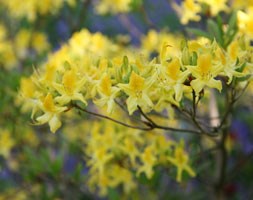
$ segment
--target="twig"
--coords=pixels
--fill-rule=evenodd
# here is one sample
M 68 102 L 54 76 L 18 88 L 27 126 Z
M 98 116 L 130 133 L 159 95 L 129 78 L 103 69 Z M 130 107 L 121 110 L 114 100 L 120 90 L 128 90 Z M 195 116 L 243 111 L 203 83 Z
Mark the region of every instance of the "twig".
M 143 112 L 141 108 L 138 105 L 138 108 L 142 116 L 149 122 L 151 127 L 158 129 L 168 130 L 171 131 L 178 132 L 191 133 L 199 135 L 202 133 L 194 130 L 184 129 L 180 129 L 164 126 L 162 126 L 157 124 Z
M 143 131 L 147 131 L 155 129 L 160 129 L 167 130 L 175 132 L 179 132 L 190 133 L 198 135 L 200 135 L 200 132 L 192 130 L 186 129 L 180 129 L 164 126 L 158 125 L 154 122 L 144 113 L 143 112 L 140 108 L 141 107 L 137 107 L 139 108 L 141 113 L 148 121 L 149 122 L 142 121 L 147 127 L 134 126 L 123 122 L 112 118 L 105 115 L 99 114 L 85 109 L 81 107 L 76 104 L 73 104 L 72 106 L 77 109 L 92 115 L 109 120 L 121 125 L 129 128 L 143 130 Z
M 76 104 L 73 104 L 73 108 L 74 107 L 82 111 L 95 116 L 109 120 L 121 125 L 129 128 L 142 130 L 146 131 L 154 129 L 152 126 L 146 127 L 146 128 L 144 127 L 134 126 L 120 121 L 104 115 L 89 111 L 81 107 Z M 147 122 L 146 125 L 148 126 Z
M 122 24 L 123 25 L 125 26 L 129 33 L 133 35 L 134 37 L 138 39 L 140 38 L 142 34 L 134 24 L 129 20 L 128 16 L 124 15 L 125 14 L 120 14 L 119 17 L 119 19 Z

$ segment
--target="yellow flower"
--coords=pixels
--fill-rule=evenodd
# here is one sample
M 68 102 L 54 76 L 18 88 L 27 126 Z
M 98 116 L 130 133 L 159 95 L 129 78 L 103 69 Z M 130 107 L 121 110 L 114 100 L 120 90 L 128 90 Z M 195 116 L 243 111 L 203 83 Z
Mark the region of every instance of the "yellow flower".
M 212 16 L 216 16 L 219 12 L 224 11 L 228 11 L 229 9 L 227 5 L 225 4 L 229 1 L 227 0 L 197 0 L 201 3 L 203 3 L 209 6 L 210 12 L 210 13 Z
M 120 90 L 120 89 L 112 85 L 110 77 L 106 74 L 101 78 L 100 83 L 98 89 L 99 95 L 100 93 L 100 97 L 99 99 L 94 101 L 95 103 L 96 104 L 102 107 L 105 105 L 107 105 L 107 113 L 111 114 L 114 108 L 115 104 L 114 98 L 115 99 L 117 95 Z
M 3 155 L 6 159 L 9 155 L 11 150 L 15 143 L 14 142 L 14 141 L 11 136 L 10 132 L 7 130 L 0 129 L 0 155 Z
M 128 137 L 124 139 L 124 142 L 122 146 L 120 147 L 123 151 L 125 153 L 129 156 L 131 164 L 134 166 L 135 166 L 136 162 L 136 158 L 138 157 L 139 153 L 136 143 L 137 142 L 132 139 L 134 138 L 130 138 Z
M 4 25 L 0 24 L 0 42 L 4 41 L 6 39 L 7 33 L 6 29 Z
M 104 173 L 105 167 L 108 162 L 113 158 L 113 154 L 106 149 L 108 148 L 104 148 L 106 147 L 100 145 L 99 147 L 97 144 L 96 149 L 94 149 L 91 156 L 93 157 L 86 163 L 90 166 L 92 166 L 93 170 L 97 171 L 96 170 L 100 173 Z
M 66 107 L 59 107 L 54 104 L 53 98 L 51 94 L 49 93 L 44 99 L 42 103 L 39 105 L 41 109 L 44 113 L 42 116 L 36 118 L 36 120 L 39 124 L 43 124 L 49 122 L 50 130 L 51 132 L 55 133 L 57 129 L 59 129 L 61 126 L 61 122 L 58 115 L 65 110 L 66 110 Z
M 183 90 L 184 84 L 182 83 L 184 83 L 186 79 L 189 74 L 189 72 L 187 71 L 182 71 L 180 68 L 180 62 L 178 58 L 176 58 L 171 61 L 171 62 L 167 64 L 166 69 L 166 74 L 168 78 L 169 85 L 173 85 L 172 86 L 175 92 L 175 100 L 179 102 L 182 98 L 183 94 Z
M 129 96 L 127 100 L 127 104 L 128 110 L 130 115 L 136 110 L 138 105 L 144 109 L 144 110 L 148 110 L 152 108 L 153 106 L 153 104 L 148 95 L 148 89 L 151 87 L 152 83 L 151 81 L 147 81 L 142 77 L 137 74 L 133 71 L 132 72 L 130 78 L 129 84 L 118 84 L 119 87 Z
M 25 58 L 27 56 L 28 52 L 28 48 L 30 44 L 31 40 L 31 36 L 32 34 L 29 30 L 25 29 L 21 29 L 23 30 L 20 30 L 17 34 L 15 38 L 15 45 L 14 45 L 18 55 L 18 57 L 23 58 Z
M 65 72 L 62 78 L 62 84 L 54 83 L 53 85 L 55 89 L 59 92 L 61 96 L 56 97 L 55 100 L 62 105 L 64 105 L 68 103 L 72 100 L 79 100 L 85 104 L 86 106 L 87 104 L 87 103 L 81 91 L 83 88 L 86 81 L 86 79 L 85 78 L 79 79 L 81 80 L 78 79 L 76 70 L 72 69 Z
M 20 89 L 22 96 L 26 98 L 33 98 L 36 91 L 36 87 L 32 80 L 29 78 L 21 78 Z
M 34 34 L 33 32 L 31 43 L 32 47 L 39 53 L 43 53 L 42 52 L 49 49 L 50 45 L 48 42 L 46 35 L 40 32 L 35 32 Z
M 172 4 L 172 5 L 177 12 L 181 17 L 180 20 L 182 24 L 187 24 L 190 20 L 197 21 L 198 21 L 202 18 L 199 15 L 199 14 L 201 11 L 201 6 L 198 1 L 192 0 L 184 0 L 180 6 L 179 6 L 175 3 Z
M 217 88 L 220 92 L 222 88 L 222 84 L 220 80 L 215 80 L 215 77 L 223 70 L 223 66 L 221 65 L 214 65 L 212 62 L 212 57 L 210 53 L 203 53 L 198 56 L 197 65 L 198 66 L 187 66 L 187 68 L 191 73 L 195 79 L 190 82 L 191 85 L 197 94 L 206 86 L 210 87 L 211 88 Z
M 144 172 L 146 175 L 148 179 L 152 178 L 152 177 L 154 173 L 153 168 L 156 163 L 157 159 L 155 155 L 155 151 L 153 146 L 147 146 L 144 151 L 140 156 L 141 160 L 143 164 L 138 170 L 137 173 L 137 175 L 140 175 L 140 173 Z
M 240 9 L 237 13 L 237 18 L 239 30 L 243 33 L 247 35 L 251 38 L 253 37 L 253 6 L 251 6 L 247 8 L 246 12 L 240 11 Z
M 100 14 L 105 14 L 109 12 L 114 14 L 118 13 L 122 13 L 127 12 L 130 10 L 130 6 L 131 0 L 101 0 L 100 2 L 95 5 L 96 11 Z
M 241 49 L 240 49 L 238 41 L 236 40 L 237 41 L 233 41 L 228 47 L 227 53 L 222 49 L 218 47 L 215 52 L 217 57 L 216 65 L 220 65 L 223 66 L 223 70 L 222 70 L 221 74 L 228 77 L 227 85 L 228 84 L 230 84 L 234 77 L 242 77 L 248 74 L 245 73 L 247 72 L 240 72 L 236 71 L 245 61 L 245 59 L 243 59 L 244 54 L 245 56 L 245 51 L 244 51 Z
M 182 173 L 184 170 L 188 172 L 190 176 L 194 177 L 196 175 L 194 171 L 192 169 L 188 164 L 189 158 L 187 154 L 183 149 L 183 147 L 184 145 L 182 141 L 181 144 L 177 146 L 174 153 L 174 157 L 168 157 L 168 161 L 170 162 L 177 167 L 177 176 L 176 180 L 179 182 L 181 182 L 182 178 Z

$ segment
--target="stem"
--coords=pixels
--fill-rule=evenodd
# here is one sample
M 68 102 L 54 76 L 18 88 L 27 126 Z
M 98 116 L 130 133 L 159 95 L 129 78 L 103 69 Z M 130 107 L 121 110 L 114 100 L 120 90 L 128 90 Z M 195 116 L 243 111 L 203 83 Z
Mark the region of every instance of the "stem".
M 120 14 L 119 17 L 119 19 L 122 24 L 123 25 L 124 25 L 130 34 L 134 36 L 134 37 L 138 39 L 140 38 L 142 34 L 138 28 L 129 20 L 128 16 L 124 15 L 125 14 Z
M 176 132 L 180 132 L 191 133 L 199 135 L 202 133 L 194 130 L 184 129 L 180 129 L 164 126 L 162 126 L 157 124 L 143 112 L 141 108 L 138 105 L 138 108 L 142 116 L 146 119 L 147 119 L 147 120 L 153 128 L 161 129 L 166 130 L 168 130 Z
M 226 173 L 227 169 L 228 153 L 226 147 L 226 142 L 227 138 L 229 135 L 229 124 L 230 126 L 229 119 L 229 115 L 232 113 L 233 107 L 236 101 L 236 94 L 235 89 L 231 86 L 231 91 L 226 93 L 226 100 L 229 100 L 227 104 L 227 108 L 223 117 L 220 124 L 216 130 L 222 130 L 222 134 L 220 140 L 219 148 L 217 152 L 217 162 L 218 160 L 217 166 L 217 170 L 218 174 L 217 181 L 215 186 L 216 192 L 216 196 L 218 200 L 222 200 L 225 199 L 224 191 L 224 187 L 226 182 Z
M 189 133 L 193 134 L 200 135 L 200 132 L 194 130 L 184 129 L 180 129 L 164 126 L 159 125 L 154 122 L 144 113 L 143 112 L 139 106 L 138 107 L 138 108 L 143 116 L 144 117 L 148 120 L 148 122 L 142 121 L 147 127 L 134 126 L 123 122 L 112 118 L 105 115 L 99 114 L 85 109 L 81 107 L 76 104 L 73 104 L 72 107 L 77 108 L 77 109 L 89 114 L 112 121 L 116 123 L 129 128 L 143 130 L 143 131 L 147 131 L 155 129 L 160 129 L 167 130 L 175 132 L 180 132 Z
M 104 115 L 89 111 L 83 108 L 82 108 L 76 104 L 75 104 L 72 106 L 82 111 L 95 116 L 106 119 L 112 121 L 121 125 L 129 128 L 142 130 L 146 131 L 154 129 L 153 128 L 152 126 L 146 127 L 140 127 L 131 125 L 117 120 Z M 147 124 L 146 124 L 147 126 L 149 125 Z
M 192 117 L 195 118 L 196 114 L 196 94 L 194 90 L 192 90 L 192 95 L 193 99 L 192 104 Z
M 91 0 L 86 0 L 83 2 L 79 2 L 82 4 L 77 6 L 81 6 L 81 8 L 77 15 L 76 15 L 74 19 L 76 20 L 74 21 L 68 24 L 72 25 L 70 26 L 71 30 L 70 29 L 71 34 L 71 36 L 74 32 L 79 31 L 80 27 L 85 20 L 87 16 L 88 8 L 91 3 Z
M 222 200 L 225 199 L 224 194 L 224 187 L 226 180 L 226 174 L 227 166 L 228 154 L 225 145 L 226 140 L 228 135 L 228 131 L 227 128 L 223 130 L 221 139 L 220 148 L 218 151 L 218 157 L 219 161 L 218 166 L 218 179 L 216 187 L 217 198 L 218 200 Z
M 144 6 L 143 5 L 139 8 L 141 15 L 142 13 L 142 17 L 144 21 L 149 27 L 151 29 L 157 29 L 156 25 L 151 21 L 146 11 Z

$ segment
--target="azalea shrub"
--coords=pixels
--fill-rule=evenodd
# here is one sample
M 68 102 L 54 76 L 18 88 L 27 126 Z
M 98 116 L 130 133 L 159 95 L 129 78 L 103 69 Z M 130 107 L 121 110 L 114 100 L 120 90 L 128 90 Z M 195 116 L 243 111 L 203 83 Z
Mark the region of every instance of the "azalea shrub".
M 252 52 L 253 22 L 253 4 L 249 1 L 230 0 L 216 1 L 195 0 L 173 1 L 129 0 L 125 1 L 93 0 L 22 1 L 18 0 L 6 1 L 0 0 L 0 25 L 1 109 L 2 115 L 0 133 L 0 199 L 152 199 L 182 199 L 186 198 L 199 199 L 205 198 L 218 199 L 250 199 L 253 184 L 249 174 L 253 174 L 252 161 L 253 151 L 252 102 L 253 86 L 252 82 L 253 64 Z

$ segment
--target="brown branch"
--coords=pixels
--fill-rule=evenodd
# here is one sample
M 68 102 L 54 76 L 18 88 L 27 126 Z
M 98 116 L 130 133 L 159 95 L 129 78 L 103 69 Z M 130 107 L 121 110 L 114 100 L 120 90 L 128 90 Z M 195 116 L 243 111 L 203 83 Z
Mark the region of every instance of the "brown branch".
M 160 129 L 167 130 L 175 132 L 179 132 L 190 133 L 198 135 L 200 135 L 200 132 L 194 130 L 184 129 L 180 129 L 164 126 L 159 125 L 157 124 L 153 121 L 144 113 L 143 112 L 139 106 L 138 108 L 143 116 L 144 117 L 148 120 L 148 122 L 142 121 L 147 127 L 134 126 L 123 122 L 112 118 L 105 115 L 104 115 L 87 110 L 83 108 L 76 104 L 73 104 L 72 106 L 77 109 L 89 114 L 93 115 L 97 117 L 109 120 L 121 125 L 129 128 L 143 130 L 143 131 L 147 131 L 155 129 Z
M 166 126 L 162 126 L 157 124 L 142 111 L 141 107 L 138 106 L 138 109 L 143 117 L 149 122 L 151 127 L 158 129 L 168 130 L 170 131 L 179 132 L 190 133 L 194 134 L 199 135 L 202 133 L 194 130 L 184 129 L 179 129 L 171 127 Z
M 125 14 L 120 14 L 119 16 L 119 20 L 124 27 L 128 30 L 128 32 L 138 39 L 140 38 L 142 34 L 141 32 L 131 21 Z
M 121 125 L 129 128 L 142 130 L 147 131 L 154 129 L 152 126 L 146 127 L 144 127 L 134 126 L 120 121 L 104 115 L 93 112 L 92 112 L 81 107 L 76 104 L 73 104 L 73 108 L 74 107 L 86 113 L 93 115 L 97 117 L 106 119 L 114 122 Z M 147 122 L 146 125 L 148 126 Z

